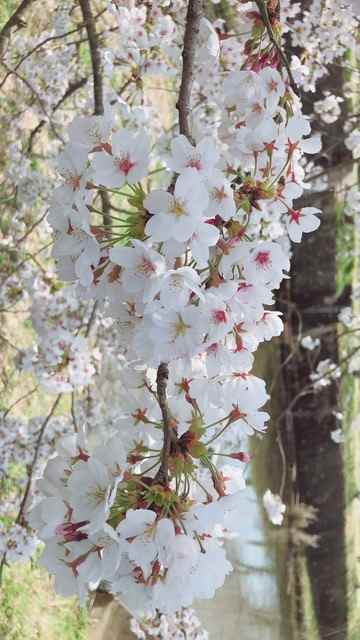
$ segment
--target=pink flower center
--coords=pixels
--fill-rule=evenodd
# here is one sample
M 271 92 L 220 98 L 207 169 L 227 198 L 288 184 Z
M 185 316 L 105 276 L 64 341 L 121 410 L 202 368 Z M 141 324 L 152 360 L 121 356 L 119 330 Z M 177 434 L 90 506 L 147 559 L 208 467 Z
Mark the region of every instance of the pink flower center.
M 203 168 L 200 159 L 194 158 L 192 158 L 188 161 L 187 166 L 187 167 L 194 168 L 199 171 Z
M 227 194 L 225 192 L 224 186 L 220 187 L 222 188 L 214 188 L 213 193 L 213 195 L 214 199 L 221 203 L 223 200 L 227 198 Z
M 297 211 L 293 210 L 290 212 L 291 222 L 294 222 L 298 224 L 300 223 L 300 220 L 301 216 L 300 211 Z
M 135 423 L 144 422 L 145 424 L 148 420 L 146 416 L 147 409 L 140 409 L 140 408 L 136 410 L 135 413 L 131 414 L 135 421 Z
M 273 78 L 269 83 L 268 85 L 270 93 L 271 92 L 276 92 L 278 89 L 278 84 Z
M 239 407 L 238 405 L 233 404 L 233 408 L 229 415 L 229 421 L 232 422 L 236 421 L 245 417 L 246 417 L 246 413 L 242 412 Z
M 70 522 L 61 524 L 56 527 L 55 533 L 58 535 L 63 536 L 66 542 L 79 541 L 83 540 L 88 538 L 88 534 L 84 532 L 78 531 L 82 526 L 88 525 L 89 521 L 83 521 L 76 523 L 72 523 Z
M 257 265 L 263 268 L 267 267 L 270 263 L 271 262 L 270 257 L 270 252 L 268 251 L 259 251 L 255 258 L 255 261 Z
M 238 373 L 234 373 L 232 374 L 233 378 L 238 379 L 247 380 L 249 376 L 248 374 L 239 372 Z
M 150 276 L 156 272 L 156 269 L 154 265 L 148 258 L 144 257 L 143 257 L 142 261 L 139 266 L 138 269 L 140 272 L 147 276 Z
M 118 160 L 118 168 L 120 172 L 127 176 L 130 171 L 132 170 L 136 163 L 132 162 L 129 157 L 129 155 L 127 155 L 122 158 Z
M 227 315 L 225 311 L 223 310 L 216 310 L 213 312 L 213 316 L 214 320 L 217 324 L 226 323 L 227 321 Z
M 81 177 L 81 176 L 74 174 L 70 174 L 67 180 L 68 185 L 74 190 L 72 191 L 77 191 L 80 189 Z
M 244 345 L 243 340 L 241 337 L 242 336 L 237 335 L 236 338 L 236 344 L 235 353 L 238 352 L 246 351 L 246 349 Z

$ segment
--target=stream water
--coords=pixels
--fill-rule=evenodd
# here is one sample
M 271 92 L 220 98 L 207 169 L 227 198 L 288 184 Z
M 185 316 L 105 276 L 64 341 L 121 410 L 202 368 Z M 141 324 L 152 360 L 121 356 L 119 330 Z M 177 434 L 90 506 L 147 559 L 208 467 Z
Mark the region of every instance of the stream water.
M 289 640 L 288 624 L 283 615 L 285 593 L 281 593 L 283 581 L 281 577 L 283 572 L 286 551 L 285 544 L 276 541 L 276 536 L 265 521 L 262 506 L 254 489 L 250 484 L 242 495 L 244 517 L 240 524 L 240 533 L 239 537 L 227 543 L 230 559 L 234 568 L 232 573 L 227 579 L 223 588 L 217 592 L 214 600 L 199 602 L 196 608 L 200 618 L 210 635 L 211 640 L 236 640 L 240 638 L 247 640 Z

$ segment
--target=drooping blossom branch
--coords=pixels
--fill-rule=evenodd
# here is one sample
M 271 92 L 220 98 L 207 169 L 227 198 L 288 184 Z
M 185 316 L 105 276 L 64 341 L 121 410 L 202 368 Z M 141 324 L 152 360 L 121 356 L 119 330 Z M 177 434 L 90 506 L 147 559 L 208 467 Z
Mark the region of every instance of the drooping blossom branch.
M 183 63 L 177 108 L 179 116 L 179 133 L 185 135 L 190 142 L 194 142 L 190 130 L 189 117 L 190 113 L 191 93 L 193 82 L 196 49 L 201 17 L 203 12 L 203 0 L 189 0 L 187 10 L 184 35 L 182 55 Z M 157 394 L 163 420 L 164 440 L 161 458 L 161 465 L 158 476 L 168 485 L 168 469 L 171 444 L 176 438 L 176 433 L 173 426 L 170 423 L 170 414 L 167 402 L 167 395 L 166 391 L 169 374 L 169 368 L 167 363 L 163 362 L 159 365 L 157 372 Z M 170 191 L 173 191 L 173 184 L 171 184 Z
M 182 3 L 177 16 L 169 6 L 156 1 L 145 6 L 109 3 L 106 18 L 107 51 L 100 51 L 99 30 L 87 2 L 87 33 L 98 53 L 93 60 L 95 116 L 76 118 L 65 132 L 69 139 L 58 159 L 60 183 L 54 191 L 47 220 L 54 231 L 53 254 L 61 279 L 70 283 L 70 287 L 48 286 L 45 266 L 38 265 L 42 278 L 30 309 L 39 340 L 23 361 L 44 387 L 76 396 L 76 421 L 80 431 L 58 444 L 58 455 L 49 462 L 39 488 L 45 495 L 28 517 L 45 543 L 44 562 L 66 593 L 79 593 L 83 602 L 88 592 L 102 582 L 132 610 L 172 612 L 200 597 L 211 597 L 232 569 L 218 540 L 236 519 L 239 492 L 245 485 L 242 467 L 250 462 L 245 439 L 265 431 L 268 415 L 261 409 L 268 398 L 264 382 L 251 372 L 257 345 L 282 332 L 281 316 L 269 308 L 275 290 L 289 268 L 289 239 L 296 242 L 319 225 L 318 210 L 313 207 L 299 208 L 294 202 L 303 190 L 302 153 L 317 151 L 307 122 L 289 87 L 288 76 L 260 12 L 249 12 L 243 3 L 234 4 L 234 33 L 225 25 L 224 33 L 201 14 L 201 2 Z M 150 77 L 165 74 L 166 86 L 153 87 L 160 95 L 180 91 L 176 111 L 171 104 L 168 125 L 163 124 L 158 102 L 149 96 Z M 103 210 L 96 204 L 103 194 L 112 200 L 111 225 L 104 229 Z M 101 445 L 91 448 L 82 437 L 83 421 L 97 435 Z M 69 81 L 65 80 L 47 109 L 50 115 L 64 94 Z M 274 508 L 276 524 L 282 522 L 284 507 L 267 500 L 267 508 Z M 101 354 L 107 370 L 116 371 L 110 386 L 100 369 Z M 76 110 L 86 109 L 83 91 L 76 94 Z M 97 340 L 88 340 L 97 311 Z M 75 41 L 65 50 L 63 65 L 67 67 Z M 109 91 L 109 109 L 98 109 L 101 102 Z M 42 299 L 50 299 L 48 318 L 44 316 Z M 60 482 L 53 486 L 53 467 L 59 468 Z M 47 105 L 47 99 L 35 77 L 34 86 Z M 68 23 L 55 27 L 64 33 L 72 31 Z M 60 105 L 67 117 L 72 101 Z M 116 88 L 120 70 L 123 90 Z M 22 71 L 25 77 L 29 59 L 24 60 Z M 265 3 L 270 14 L 276 2 Z M 86 77 L 86 68 L 74 76 Z M 88 300 L 94 301 L 89 318 Z

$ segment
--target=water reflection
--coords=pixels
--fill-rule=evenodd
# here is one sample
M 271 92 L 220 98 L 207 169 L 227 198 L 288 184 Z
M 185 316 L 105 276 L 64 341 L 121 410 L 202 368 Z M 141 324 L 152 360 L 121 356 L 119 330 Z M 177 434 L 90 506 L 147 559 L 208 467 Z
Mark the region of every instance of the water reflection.
M 277 540 L 265 519 L 261 503 L 253 486 L 249 485 L 242 493 L 242 512 L 244 516 L 239 525 L 239 537 L 227 543 L 229 557 L 234 567 L 233 573 L 228 578 L 223 588 L 218 591 L 213 601 L 203 601 L 198 603 L 197 610 L 205 627 L 209 632 L 211 640 L 219 639 L 230 640 L 241 638 L 248 640 L 289 640 L 287 625 L 282 613 L 285 594 L 280 592 L 282 583 L 279 562 L 284 565 L 286 549 L 284 544 Z M 279 544 L 284 548 L 279 555 Z

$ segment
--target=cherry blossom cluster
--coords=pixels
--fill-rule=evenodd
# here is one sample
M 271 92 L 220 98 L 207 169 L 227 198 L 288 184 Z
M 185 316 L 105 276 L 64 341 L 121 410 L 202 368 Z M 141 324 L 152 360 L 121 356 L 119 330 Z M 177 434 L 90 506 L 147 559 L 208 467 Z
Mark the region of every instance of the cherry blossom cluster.
M 329 74 L 329 66 L 343 57 L 347 50 L 351 49 L 356 57 L 358 48 L 357 35 L 357 20 L 351 3 L 344 2 L 336 6 L 328 0 L 314 0 L 306 11 L 302 11 L 299 3 L 289 3 L 289 7 L 284 7 L 284 15 L 292 44 L 303 52 L 301 61 L 297 56 L 292 56 L 292 68 L 296 78 L 306 91 L 315 91 L 316 86 L 320 79 Z M 327 105 L 323 109 L 327 111 Z
M 77 388 L 81 388 L 91 383 L 92 378 L 96 371 L 93 358 L 95 352 L 88 349 L 86 339 L 81 336 L 76 336 L 63 329 L 55 329 L 50 333 L 42 336 L 41 343 L 28 352 L 22 362 L 22 370 L 27 371 L 33 370 L 43 387 L 50 392 L 68 392 Z
M 132 618 L 130 627 L 135 636 L 141 640 L 145 640 L 150 637 L 151 638 L 174 640 L 184 640 L 185 637 L 189 640 L 208 640 L 208 633 L 202 629 L 201 624 L 193 609 L 187 608 L 179 611 L 175 614 L 166 616 L 159 614 L 150 618 L 140 619 Z
M 168 487 L 152 482 L 152 478 L 142 473 L 139 487 L 139 474 L 134 473 L 124 454 L 124 443 L 117 436 L 89 455 L 81 442 L 69 438 L 59 443 L 59 455 L 49 461 L 39 488 L 47 497 L 34 508 L 30 515 L 30 523 L 38 529 L 40 537 L 47 543 L 40 561 L 55 577 L 57 591 L 65 596 L 76 592 L 85 599 L 89 587 L 94 589 L 101 581 L 105 581 L 111 591 L 119 594 L 130 609 L 139 612 L 155 612 L 157 608 L 165 613 L 177 611 L 180 603 L 188 607 L 195 597 L 212 597 L 231 569 L 223 548 L 216 543 L 216 536 L 208 535 L 218 523 L 230 518 L 236 509 L 237 495 L 226 495 L 219 500 L 203 504 L 183 499 Z M 141 496 L 142 507 L 137 506 Z
M 267 308 L 273 303 L 273 293 L 290 269 L 287 237 L 296 242 L 319 226 L 319 209 L 294 205 L 304 188 L 303 154 L 319 151 L 319 138 L 311 138 L 309 121 L 303 116 L 281 58 L 258 11 L 241 11 L 249 34 L 243 39 L 242 70 L 230 65 L 222 74 L 213 114 L 198 114 L 201 125 L 193 140 L 173 130 L 158 145 L 128 109 L 118 120 L 110 106 L 103 116 L 77 117 L 68 129 L 69 140 L 57 160 L 62 183 L 54 192 L 48 220 L 54 231 L 53 253 L 61 279 L 76 283 L 81 300 L 94 300 L 113 325 L 121 366 L 121 406 L 106 443 L 92 448 L 80 437 L 60 442 L 58 456 L 49 461 L 39 487 L 46 497 L 32 510 L 30 521 L 46 544 L 41 561 L 55 577 L 56 587 L 64 596 L 77 592 L 82 600 L 101 583 L 136 613 L 174 613 L 199 598 L 211 598 L 232 568 L 224 553 L 223 538 L 235 534 L 240 517 L 237 494 L 245 487 L 243 473 L 251 458 L 246 451 L 246 437 L 265 432 L 268 415 L 263 409 L 268 397 L 263 380 L 250 373 L 258 344 L 282 333 L 281 314 Z M 133 49 L 145 49 L 144 62 L 160 42 L 143 28 L 146 13 L 143 9 L 116 7 L 116 13 L 133 12 L 134 24 L 121 46 L 128 47 L 127 61 L 142 66 Z M 205 64 L 218 58 L 221 42 L 213 26 L 201 22 L 195 72 L 195 90 L 203 86 Z M 66 341 L 62 329 L 56 337 L 59 353 L 50 350 L 58 360 L 49 363 L 63 369 L 65 359 L 74 361 L 78 339 Z M 268 493 L 263 500 L 274 524 L 281 524 L 284 508 L 279 498 Z M 281 27 L 276 11 L 269 14 L 274 36 Z M 168 21 L 159 17 L 165 37 L 173 34 Z M 103 194 L 111 201 L 104 210 Z M 72 370 L 66 372 L 70 386 Z

